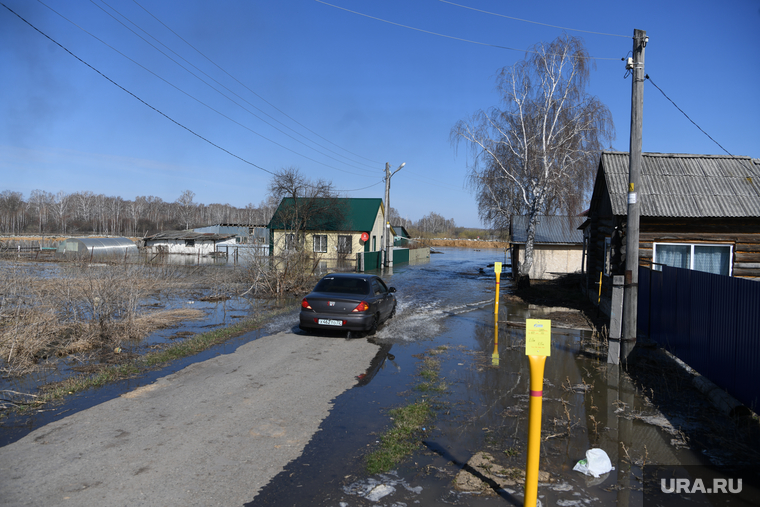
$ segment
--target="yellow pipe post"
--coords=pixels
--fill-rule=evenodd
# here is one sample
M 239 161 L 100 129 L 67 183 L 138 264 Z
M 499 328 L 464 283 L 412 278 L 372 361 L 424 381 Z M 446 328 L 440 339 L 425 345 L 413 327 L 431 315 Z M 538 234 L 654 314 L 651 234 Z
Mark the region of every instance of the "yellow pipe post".
M 494 315 L 494 350 L 492 356 L 492 366 L 499 366 L 498 338 L 499 327 L 498 324 L 498 315 L 496 312 Z
M 597 302 L 598 307 L 599 307 L 601 299 L 602 287 L 602 276 L 603 274 L 600 270 L 599 284 L 598 282 L 599 287 L 598 296 L 598 304 Z
M 494 313 L 498 314 L 499 308 L 499 304 L 500 282 L 500 278 L 502 266 L 502 262 L 495 262 L 494 267 L 496 279 L 495 302 L 495 308 Z
M 543 376 L 546 356 L 529 355 L 530 371 L 529 433 L 528 437 L 527 460 L 525 480 L 525 486 L 524 507 L 535 507 L 537 503 L 537 495 L 541 434 L 542 402 Z
M 502 262 L 495 262 L 494 269 L 496 278 L 495 295 L 494 325 L 494 351 L 492 355 L 492 365 L 498 366 L 499 362 L 498 343 L 498 320 L 499 304 L 500 282 L 500 278 L 502 266 Z

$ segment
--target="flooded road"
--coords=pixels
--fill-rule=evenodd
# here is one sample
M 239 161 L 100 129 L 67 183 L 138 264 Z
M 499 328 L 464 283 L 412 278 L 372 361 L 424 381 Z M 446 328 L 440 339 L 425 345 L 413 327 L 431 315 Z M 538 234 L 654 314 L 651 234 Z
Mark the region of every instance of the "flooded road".
M 541 312 L 501 300 L 498 328 L 498 365 L 493 364 L 495 326 L 493 315 L 495 277 L 488 264 L 505 261 L 503 252 L 443 248 L 443 255 L 433 255 L 429 264 L 397 267 L 382 277 L 396 289 L 399 303 L 396 317 L 384 325 L 372 340 L 381 348 L 355 386 L 332 400 L 332 409 L 299 456 L 249 500 L 251 505 L 357 506 L 368 505 L 522 505 L 522 485 L 501 485 L 498 471 L 525 468 L 527 437 L 529 378 L 524 328 L 506 323 L 546 317 Z M 655 406 L 663 389 L 678 390 L 678 386 L 664 384 L 650 385 L 643 396 L 627 375 L 609 367 L 588 348 L 590 332 L 553 329 L 552 350 L 545 371 L 540 469 L 551 474 L 551 480 L 538 486 L 541 505 L 642 505 L 642 467 L 647 464 L 705 464 L 726 458 L 697 446 L 697 429 L 708 408 L 698 404 L 664 418 Z M 431 401 L 436 415 L 422 435 L 423 447 L 388 474 L 366 475 L 364 457 L 378 445 L 379 435 L 392 425 L 388 411 L 423 398 Z M 100 390 L 84 393 L 28 423 L 36 428 L 74 411 L 91 406 L 208 358 L 232 352 L 247 341 L 282 332 L 298 332 L 296 304 L 292 312 L 270 321 L 264 328 L 194 357 L 180 360 L 165 369 Z M 593 446 L 605 450 L 616 469 L 598 478 L 588 477 L 572 469 Z M 436 349 L 445 388 L 433 393 L 419 390 L 421 357 Z M 494 477 L 474 465 L 473 457 L 490 455 Z M 455 487 L 455 483 L 480 485 L 485 495 Z M 502 294 L 510 290 L 509 282 L 502 277 Z M 467 469 L 474 480 L 459 480 Z M 311 387 L 309 378 L 303 378 L 304 388 Z M 20 434 L 33 428 L 18 428 Z
M 444 254 L 431 256 L 430 264 L 397 268 L 385 279 L 398 289 L 399 310 L 395 318 L 378 331 L 375 341 L 383 346 L 368 373 L 371 377 L 337 398 L 332 412 L 303 453 L 257 495 L 249 505 L 317 505 L 345 507 L 359 505 L 523 505 L 522 485 L 505 486 L 466 464 L 475 456 L 489 453 L 494 467 L 525 469 L 528 425 L 529 373 L 524 329 L 505 322 L 545 317 L 520 305 L 502 303 L 499 316 L 498 343 L 499 364 L 493 365 L 494 339 L 493 307 L 495 275 L 485 266 L 503 260 L 503 252 L 444 249 Z M 540 484 L 538 496 L 543 505 L 642 505 L 642 466 L 650 464 L 689 465 L 709 464 L 714 455 L 689 449 L 690 432 L 698 422 L 699 413 L 668 419 L 648 399 L 637 391 L 629 377 L 588 350 L 591 332 L 553 329 L 551 357 L 547 358 L 544 385 L 540 470 L 551 473 L 550 482 Z M 392 424 L 388 410 L 428 397 L 436 408 L 436 418 L 423 434 L 424 447 L 389 473 L 366 476 L 363 458 L 378 445 L 379 435 Z M 443 393 L 431 394 L 418 390 L 420 357 L 428 351 L 445 348 L 437 357 L 446 387 Z M 607 453 L 615 470 L 596 478 L 572 470 L 590 448 L 601 448 Z M 457 489 L 463 468 L 471 470 L 486 494 Z M 502 291 L 509 291 L 509 282 L 502 284 Z

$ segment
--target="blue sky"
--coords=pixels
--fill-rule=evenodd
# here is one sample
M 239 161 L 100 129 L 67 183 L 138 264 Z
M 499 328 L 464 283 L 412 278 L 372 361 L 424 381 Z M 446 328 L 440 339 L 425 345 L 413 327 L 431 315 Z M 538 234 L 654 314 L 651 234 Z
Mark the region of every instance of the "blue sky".
M 435 212 L 463 226 L 480 227 L 474 195 L 465 187 L 466 150 L 452 147 L 448 134 L 457 121 L 498 103 L 494 79 L 498 70 L 525 58 L 525 50 L 539 41 L 551 41 L 564 32 L 582 37 L 591 56 L 598 58 L 588 91 L 609 106 L 617 130 L 611 149 L 628 151 L 631 85 L 621 60 L 631 51 L 634 28 L 648 32 L 645 72 L 693 120 L 733 155 L 760 157 L 760 67 L 758 63 L 760 4 L 757 0 L 608 2 L 511 2 L 491 0 L 383 0 L 277 0 L 224 1 L 170 0 L 0 0 L 7 6 L 103 75 L 70 55 L 0 5 L 0 190 L 64 192 L 91 191 L 130 199 L 150 194 L 172 202 L 187 188 L 203 203 L 257 204 L 264 200 L 272 171 L 295 166 L 309 177 L 329 180 L 351 197 L 383 197 L 384 163 L 407 165 L 392 178 L 391 205 L 410 220 Z M 643 151 L 706 154 L 724 153 L 648 82 L 644 91 Z M 172 58 L 167 58 L 124 24 Z

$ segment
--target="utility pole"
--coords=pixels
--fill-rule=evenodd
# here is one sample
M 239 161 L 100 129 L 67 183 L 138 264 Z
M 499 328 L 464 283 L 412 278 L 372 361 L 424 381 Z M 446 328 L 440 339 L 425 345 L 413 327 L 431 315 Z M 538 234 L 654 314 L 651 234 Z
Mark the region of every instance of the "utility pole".
M 641 189 L 639 185 L 642 162 L 642 129 L 645 50 L 648 40 L 645 31 L 635 29 L 633 40 L 633 57 L 628 60 L 626 67 L 631 70 L 632 78 L 631 120 L 630 131 L 628 200 L 627 215 L 625 265 L 623 304 L 623 330 L 620 354 L 622 361 L 626 362 L 629 355 L 635 346 L 637 335 L 637 315 L 640 220 L 640 201 Z
M 392 174 L 390 171 L 390 164 L 386 162 L 385 171 L 386 175 L 385 180 L 385 229 L 383 243 L 384 257 L 385 255 L 384 264 L 385 267 L 392 267 L 392 260 L 390 257 L 390 253 L 392 245 L 391 234 L 391 229 L 389 219 L 390 209 L 390 205 L 389 201 L 390 197 L 390 185 L 391 177 L 405 166 L 405 161 Z

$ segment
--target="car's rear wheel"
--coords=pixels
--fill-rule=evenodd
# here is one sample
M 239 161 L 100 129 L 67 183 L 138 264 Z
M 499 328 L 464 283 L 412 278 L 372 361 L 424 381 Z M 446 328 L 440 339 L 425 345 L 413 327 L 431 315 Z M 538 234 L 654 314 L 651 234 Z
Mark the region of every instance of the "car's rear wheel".
M 379 323 L 380 314 L 378 313 L 373 316 L 373 318 L 372 322 L 366 333 L 367 336 L 371 336 L 375 334 L 376 334 Z

